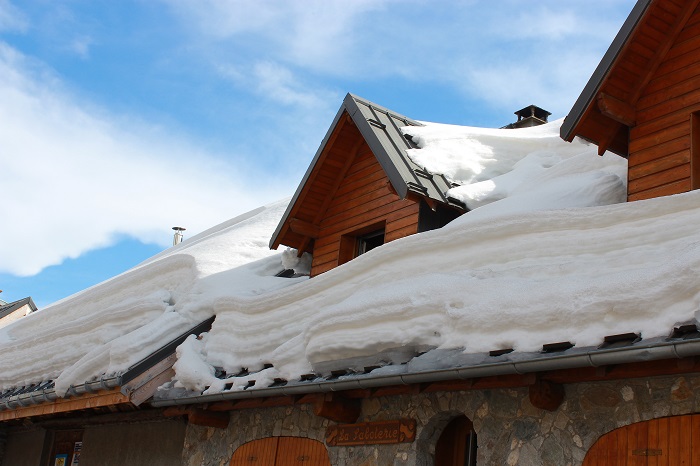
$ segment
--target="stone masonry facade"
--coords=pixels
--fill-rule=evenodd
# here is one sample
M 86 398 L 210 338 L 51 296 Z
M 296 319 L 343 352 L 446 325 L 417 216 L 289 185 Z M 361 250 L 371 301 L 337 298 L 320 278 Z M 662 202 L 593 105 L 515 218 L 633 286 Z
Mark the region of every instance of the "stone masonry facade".
M 361 415 L 357 422 L 367 422 L 411 418 L 417 421 L 416 441 L 409 443 L 386 445 L 348 446 L 327 447 L 331 464 L 341 466 L 432 466 L 435 445 L 444 427 L 457 416 L 464 415 L 472 421 L 477 435 L 478 452 L 477 464 L 493 466 L 512 465 L 574 466 L 581 465 L 587 451 L 600 436 L 618 427 L 655 418 L 700 412 L 700 375 L 689 375 L 571 384 L 565 386 L 565 401 L 555 412 L 549 412 L 533 407 L 529 400 L 527 388 L 444 392 L 363 399 Z M 246 442 L 273 436 L 292 436 L 324 441 L 326 429 L 333 421 L 315 416 L 311 404 L 289 407 L 267 408 L 232 411 L 227 430 L 188 424 L 183 451 L 183 466 L 227 466 L 235 450 Z

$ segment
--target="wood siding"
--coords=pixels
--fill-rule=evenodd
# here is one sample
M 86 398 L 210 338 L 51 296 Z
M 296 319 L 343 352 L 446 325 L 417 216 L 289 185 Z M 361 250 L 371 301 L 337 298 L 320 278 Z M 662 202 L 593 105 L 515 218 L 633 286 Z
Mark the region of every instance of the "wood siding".
M 700 414 L 661 418 L 633 424 L 614 430 L 600 437 L 588 452 L 582 466 L 676 466 L 680 465 L 695 466 L 700 466 Z
M 691 176 L 691 165 L 693 157 L 691 153 L 691 132 L 693 113 L 700 111 L 700 22 L 700 7 L 692 14 L 636 101 L 636 126 L 631 128 L 629 145 L 628 200 L 638 200 L 684 192 L 692 189 Z M 659 3 L 662 7 L 669 10 L 668 18 L 658 15 L 650 26 L 643 29 L 644 35 L 637 38 L 630 46 L 639 52 L 648 54 L 653 52 L 645 49 L 645 37 L 662 33 L 683 3 L 677 0 Z
M 403 200 L 394 192 L 388 178 L 367 144 L 363 142 L 329 202 L 319 222 L 319 235 L 314 244 L 311 277 L 336 267 L 339 263 L 342 237 L 366 228 L 383 224 L 385 229 L 385 242 L 416 233 L 418 229 L 418 220 L 419 204 L 418 200 L 410 198 Z

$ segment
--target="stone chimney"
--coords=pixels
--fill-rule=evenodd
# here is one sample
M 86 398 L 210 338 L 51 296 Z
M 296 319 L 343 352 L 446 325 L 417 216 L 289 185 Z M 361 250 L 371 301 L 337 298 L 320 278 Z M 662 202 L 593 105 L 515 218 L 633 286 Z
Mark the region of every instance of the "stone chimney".
M 503 129 L 509 129 L 522 128 L 536 126 L 547 123 L 548 118 L 551 114 L 551 113 L 535 105 L 531 105 L 513 113 L 518 116 L 518 120 L 515 122 L 504 126 Z

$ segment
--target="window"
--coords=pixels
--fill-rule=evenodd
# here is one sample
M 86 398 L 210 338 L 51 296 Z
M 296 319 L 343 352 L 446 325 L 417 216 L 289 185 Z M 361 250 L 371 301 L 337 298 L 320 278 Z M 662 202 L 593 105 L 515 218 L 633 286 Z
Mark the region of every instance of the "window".
M 338 265 L 345 263 L 356 257 L 384 244 L 385 236 L 385 222 L 380 222 L 360 229 L 348 234 L 342 235 L 340 245 L 338 260 Z
M 385 233 L 384 228 L 380 230 L 376 231 L 363 235 L 357 237 L 357 256 L 365 253 L 383 244 L 384 240 Z

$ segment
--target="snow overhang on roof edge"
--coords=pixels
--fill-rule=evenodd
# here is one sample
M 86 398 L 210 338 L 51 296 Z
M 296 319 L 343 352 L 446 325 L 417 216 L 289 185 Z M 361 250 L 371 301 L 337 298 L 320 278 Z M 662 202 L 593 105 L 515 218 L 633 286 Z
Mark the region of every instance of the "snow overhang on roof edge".
M 666 341 L 634 345 L 620 348 L 581 350 L 567 354 L 556 354 L 541 357 L 541 353 L 533 353 L 538 356 L 516 361 L 507 361 L 463 367 L 411 373 L 373 376 L 371 374 L 343 379 L 302 382 L 275 387 L 220 392 L 212 394 L 153 400 L 150 405 L 157 407 L 211 402 L 238 399 L 296 395 L 358 389 L 367 389 L 390 386 L 415 384 L 493 376 L 531 373 L 556 370 L 606 366 L 608 365 L 700 356 L 700 339 L 676 341 Z

